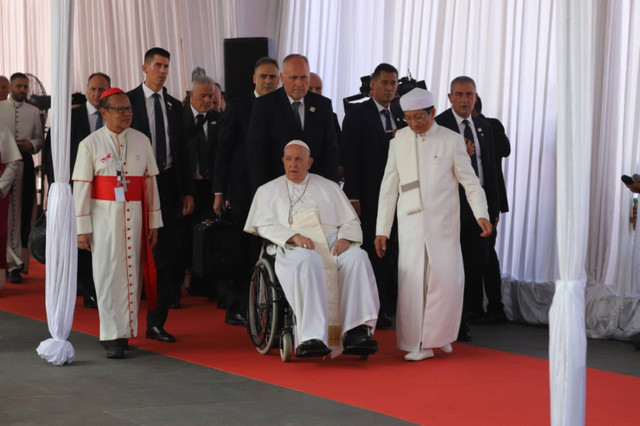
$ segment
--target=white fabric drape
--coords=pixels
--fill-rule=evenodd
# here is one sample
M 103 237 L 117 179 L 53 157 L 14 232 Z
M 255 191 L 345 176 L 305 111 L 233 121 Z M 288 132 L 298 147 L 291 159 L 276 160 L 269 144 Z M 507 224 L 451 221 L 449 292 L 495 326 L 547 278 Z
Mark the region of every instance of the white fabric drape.
M 590 174 L 592 131 L 584 122 L 592 122 L 593 113 L 594 69 L 594 45 L 593 30 L 594 4 L 592 0 L 585 0 L 578 3 L 570 0 L 558 0 L 556 4 L 558 91 L 557 157 L 559 166 L 557 170 L 557 227 L 558 257 L 560 277 L 556 282 L 556 290 L 549 314 L 550 336 L 549 344 L 551 411 L 551 425 L 583 425 L 585 420 L 586 376 L 586 342 L 584 304 L 584 291 L 586 280 L 585 264 L 589 226 L 589 212 L 590 190 L 589 185 L 576 185 L 576 182 L 588 182 Z
M 46 307 L 49 330 L 52 337 L 40 343 L 36 351 L 40 356 L 56 366 L 73 362 L 75 355 L 74 347 L 67 341 L 72 325 L 76 297 L 77 273 L 77 238 L 75 212 L 69 181 L 70 176 L 69 151 L 70 121 L 71 104 L 70 95 L 71 71 L 73 62 L 71 53 L 73 44 L 71 29 L 73 25 L 74 0 L 59 0 L 54 2 L 51 12 L 51 48 L 52 56 L 59 59 L 53 62 L 52 113 L 53 117 L 52 152 L 56 181 L 50 189 L 48 207 L 46 245 Z

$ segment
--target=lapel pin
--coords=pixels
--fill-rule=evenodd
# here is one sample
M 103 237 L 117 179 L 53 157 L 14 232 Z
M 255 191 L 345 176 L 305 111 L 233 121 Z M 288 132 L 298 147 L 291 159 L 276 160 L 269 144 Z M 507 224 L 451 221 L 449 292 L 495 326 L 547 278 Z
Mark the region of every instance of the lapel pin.
M 315 112 L 315 107 L 313 106 L 311 106 L 309 110 L 311 112 Z

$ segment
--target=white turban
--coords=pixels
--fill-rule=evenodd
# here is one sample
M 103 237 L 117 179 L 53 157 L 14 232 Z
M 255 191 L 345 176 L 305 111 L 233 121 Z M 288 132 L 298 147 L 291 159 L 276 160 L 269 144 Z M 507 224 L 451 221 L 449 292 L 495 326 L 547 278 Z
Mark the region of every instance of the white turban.
M 434 106 L 434 102 L 433 95 L 427 90 L 417 87 L 416 87 L 401 97 L 399 102 L 401 107 L 403 111 L 410 111 L 429 108 Z
M 310 149 L 308 145 L 304 142 L 300 140 L 293 140 L 291 141 L 285 145 L 284 149 L 285 149 L 291 145 L 298 145 L 303 147 L 309 151 L 310 153 Z

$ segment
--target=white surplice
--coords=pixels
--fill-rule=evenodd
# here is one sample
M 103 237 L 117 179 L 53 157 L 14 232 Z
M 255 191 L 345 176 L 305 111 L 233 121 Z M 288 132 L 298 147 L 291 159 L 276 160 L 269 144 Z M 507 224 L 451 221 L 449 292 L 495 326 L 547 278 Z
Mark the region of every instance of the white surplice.
M 126 143 L 126 157 L 123 163 L 124 174 L 128 177 L 145 176 L 146 193 L 148 210 L 149 229 L 162 227 L 159 196 L 155 177 L 158 171 L 149 139 L 142 133 L 130 128 L 117 135 L 104 127 L 84 139 L 79 145 L 76 163 L 73 173 L 74 188 L 73 192 L 76 210 L 78 234 L 91 234 L 92 263 L 100 320 L 100 340 L 135 337 L 137 333 L 138 306 L 142 287 L 141 238 L 143 220 L 142 201 L 117 202 L 92 198 L 92 182 L 95 176 L 116 176 L 118 163 L 114 146 L 118 146 L 121 153 Z
M 399 249 L 398 272 L 398 297 L 396 322 L 397 344 L 402 351 L 414 352 L 420 349 L 439 348 L 456 340 L 461 318 L 464 284 L 464 273 L 460 243 L 460 208 L 458 184 L 463 186 L 471 208 L 476 218 L 488 218 L 487 204 L 484 192 L 474 171 L 461 135 L 434 123 L 424 136 L 424 141 L 408 127 L 399 130 L 390 144 L 387 163 L 381 187 L 377 220 L 376 235 L 389 236 L 397 208 Z
M 338 239 L 345 239 L 352 242 L 349 249 L 333 259 L 337 265 L 339 318 L 342 335 L 356 326 L 366 324 L 374 332 L 379 306 L 379 300 L 375 278 L 367 254 L 360 247 L 362 236 L 359 219 L 345 195 L 337 184 L 318 175 L 309 174 L 306 181 L 296 185 L 282 176 L 260 187 L 254 197 L 244 230 L 268 240 L 277 245 L 275 273 L 296 316 L 295 345 L 310 339 L 319 339 L 328 344 L 329 305 L 331 295 L 327 296 L 325 261 L 318 251 L 287 244 L 287 240 L 299 232 L 294 229 L 298 219 L 310 213 L 318 216 L 326 246 L 331 250 Z M 299 198 L 292 208 L 291 203 Z M 300 233 L 308 237 L 301 228 Z

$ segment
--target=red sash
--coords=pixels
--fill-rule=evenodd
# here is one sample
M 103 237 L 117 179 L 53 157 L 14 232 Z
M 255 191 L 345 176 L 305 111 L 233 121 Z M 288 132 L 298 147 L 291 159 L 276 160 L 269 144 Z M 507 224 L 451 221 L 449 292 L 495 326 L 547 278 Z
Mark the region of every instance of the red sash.
M 7 194 L 4 198 L 0 198 L 0 269 L 6 269 L 7 267 L 6 252 L 7 248 L 8 228 L 8 214 L 10 199 L 10 189 Z M 4 164 L 0 164 L 0 174 L 1 176 L 7 166 Z M 3 275 L 0 279 L 5 279 Z M 1 155 L 0 160 L 1 162 Z
M 143 220 L 141 236 L 142 240 L 142 258 L 144 282 L 148 310 L 152 310 L 156 308 L 157 292 L 157 272 L 148 236 L 148 221 L 149 223 L 146 190 L 146 176 L 125 176 L 128 181 L 125 196 L 126 201 L 142 201 Z M 117 176 L 94 176 L 92 187 L 91 195 L 93 199 L 111 201 L 115 201 L 115 191 L 114 189 L 117 185 Z

